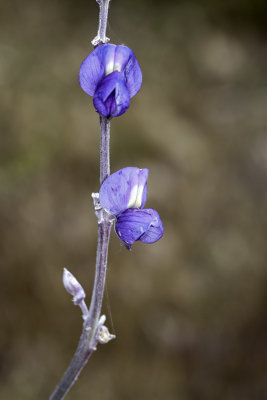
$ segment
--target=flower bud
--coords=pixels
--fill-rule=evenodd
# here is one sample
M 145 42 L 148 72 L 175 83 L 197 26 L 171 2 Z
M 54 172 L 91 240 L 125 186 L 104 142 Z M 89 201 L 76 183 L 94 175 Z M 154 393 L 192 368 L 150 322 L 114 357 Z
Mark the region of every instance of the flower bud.
M 115 339 L 116 336 L 114 334 L 110 334 L 110 333 L 107 327 L 103 325 L 99 328 L 98 335 L 98 339 L 99 343 L 104 344 L 108 343 L 110 340 Z
M 65 268 L 64 267 L 63 276 L 63 283 L 66 290 L 69 293 L 73 296 L 73 301 L 75 305 L 80 305 L 80 303 L 84 300 L 86 296 L 84 290 L 81 285 L 73 275 Z

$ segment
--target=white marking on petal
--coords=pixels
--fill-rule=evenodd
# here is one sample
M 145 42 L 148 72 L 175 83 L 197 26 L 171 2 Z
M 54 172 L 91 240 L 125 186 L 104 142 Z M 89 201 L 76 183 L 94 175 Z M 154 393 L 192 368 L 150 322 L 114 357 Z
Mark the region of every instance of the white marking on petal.
M 114 59 L 108 63 L 106 67 L 106 75 L 107 75 L 111 74 L 114 70 Z
M 138 185 L 135 185 L 131 190 L 129 200 L 127 205 L 127 209 L 128 208 L 136 207 L 136 202 L 138 191 Z
M 138 188 L 135 204 L 136 209 L 137 208 L 140 208 L 142 203 L 142 198 L 144 187 L 144 185 L 139 185 Z
M 121 65 L 119 63 L 115 63 L 114 67 L 114 71 L 116 71 L 120 72 L 121 70 Z

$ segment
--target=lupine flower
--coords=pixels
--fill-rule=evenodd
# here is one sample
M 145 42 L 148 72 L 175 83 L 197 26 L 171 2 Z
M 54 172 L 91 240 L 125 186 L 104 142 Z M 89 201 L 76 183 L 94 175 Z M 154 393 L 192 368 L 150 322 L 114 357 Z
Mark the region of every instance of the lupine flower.
M 147 168 L 141 169 L 134 167 L 126 167 L 110 175 L 103 183 L 100 189 L 99 196 L 99 200 L 102 207 L 107 211 L 116 217 L 115 230 L 118 236 L 129 249 L 135 241 L 141 241 L 145 243 L 154 243 L 162 237 L 164 229 L 157 211 L 143 208 L 147 198 L 147 182 L 149 171 Z
M 142 72 L 138 62 L 132 50 L 122 45 L 107 44 L 99 46 L 91 53 L 86 57 L 81 66 L 79 76 L 80 86 L 84 92 L 93 97 L 93 101 L 96 111 L 101 115 L 108 118 L 117 117 L 124 113 L 130 107 L 130 99 L 140 90 L 142 82 Z

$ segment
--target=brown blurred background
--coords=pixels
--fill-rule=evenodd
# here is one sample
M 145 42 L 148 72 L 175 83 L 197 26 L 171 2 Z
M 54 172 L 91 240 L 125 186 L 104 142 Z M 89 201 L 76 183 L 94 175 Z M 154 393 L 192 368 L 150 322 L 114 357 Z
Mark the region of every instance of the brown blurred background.
M 110 248 L 106 294 L 104 304 L 110 330 L 118 336 L 116 340 L 97 349 L 67 399 L 122 400 L 263 400 L 267 398 L 267 218 L 267 112 L 267 2 L 258 0 L 214 1 L 171 1 L 111 0 L 108 35 L 114 43 L 127 45 L 134 50 L 143 69 L 143 86 L 125 115 L 112 121 L 111 144 L 111 171 L 127 166 L 150 167 L 148 206 L 158 209 L 165 226 L 165 235 L 156 245 L 135 244 L 132 253 L 125 250 L 113 232 Z M 96 220 L 92 208 L 90 193 L 98 190 L 98 117 L 93 108 L 91 99 L 83 93 L 78 84 L 78 72 L 81 61 L 92 49 L 90 42 L 96 34 L 98 10 L 95 0 L 12 0 L 0 2 L 0 125 L 1 129 L 0 210 L 1 319 L 0 340 L 0 398 L 6 400 L 47 399 L 67 366 L 77 345 L 82 323 L 79 309 L 74 307 L 61 282 L 63 265 L 69 268 L 86 288 L 89 300 L 93 280 L 96 245 Z

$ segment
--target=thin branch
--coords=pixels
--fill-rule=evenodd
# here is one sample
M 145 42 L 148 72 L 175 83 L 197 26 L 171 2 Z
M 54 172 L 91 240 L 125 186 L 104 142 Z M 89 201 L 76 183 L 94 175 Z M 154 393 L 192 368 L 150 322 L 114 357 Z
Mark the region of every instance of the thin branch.
M 110 144 L 110 120 L 102 116 L 100 116 L 100 168 L 100 184 L 102 184 L 105 179 L 110 175 L 110 158 L 109 154 L 110 154 L 109 150 Z
M 107 37 L 106 36 L 106 32 L 108 16 L 109 4 L 110 0 L 96 0 L 99 5 L 99 24 L 97 36 L 93 39 L 91 43 L 95 46 L 97 46 L 100 44 L 105 44 L 109 42 L 111 40 Z

